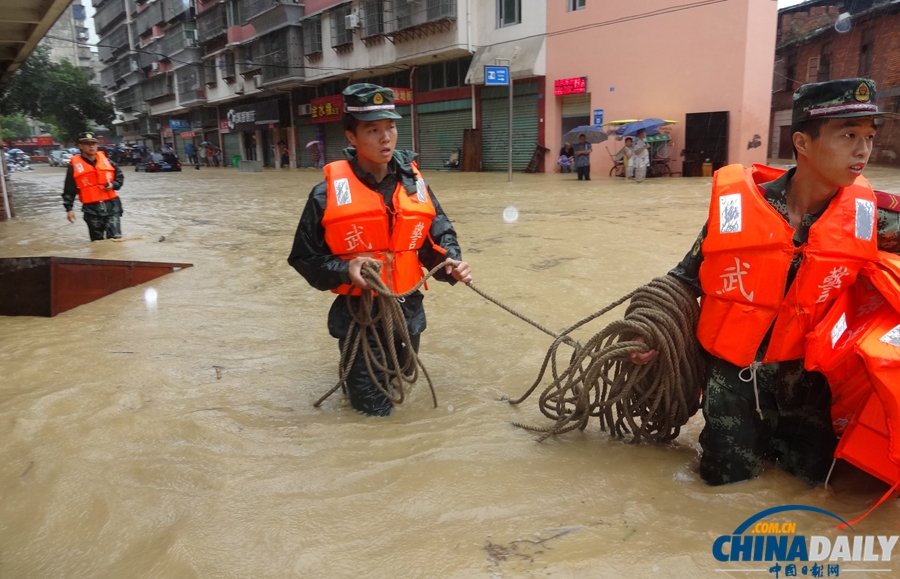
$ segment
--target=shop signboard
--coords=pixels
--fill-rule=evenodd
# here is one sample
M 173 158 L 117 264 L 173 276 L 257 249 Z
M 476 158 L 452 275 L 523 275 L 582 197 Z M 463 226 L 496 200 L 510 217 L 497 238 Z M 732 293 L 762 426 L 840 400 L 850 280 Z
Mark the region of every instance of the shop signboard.
M 505 86 L 509 85 L 509 66 L 494 66 L 486 65 L 484 74 L 485 78 L 485 86 Z
M 390 87 L 393 92 L 394 100 L 394 105 L 408 105 L 412 104 L 412 89 L 408 88 L 404 88 Z
M 191 139 L 195 137 L 195 133 L 192 131 L 184 131 L 186 132 L 182 132 L 179 134 L 179 138 L 184 139 Z
M 261 125 L 266 125 L 279 122 L 279 104 L 277 99 L 272 99 L 247 105 L 237 106 L 233 107 L 227 111 L 225 122 L 227 124 L 228 132 L 235 131 L 239 131 L 256 130 Z
M 554 81 L 554 95 L 559 96 L 574 94 L 578 94 L 587 92 L 587 77 L 575 77 L 573 78 L 559 79 Z
M 604 109 L 593 109 L 593 127 L 600 127 L 603 125 L 604 117 Z
M 20 140 L 17 140 L 12 143 L 12 147 L 34 147 L 38 146 L 43 147 L 54 147 L 54 142 L 52 137 L 43 137 L 33 136 L 24 141 Z M 3 146 L 7 146 L 5 142 Z
M 167 138 L 169 139 L 173 138 L 173 130 L 170 128 L 164 128 L 163 131 L 163 138 Z
M 230 133 L 230 131 L 228 119 L 220 119 L 219 122 L 219 132 L 225 134 Z
M 342 118 L 343 109 L 342 94 L 324 97 L 311 100 L 311 110 L 312 122 L 316 124 L 340 121 Z
M 189 120 L 179 119 L 169 119 L 169 128 L 174 130 L 191 129 L 191 123 Z

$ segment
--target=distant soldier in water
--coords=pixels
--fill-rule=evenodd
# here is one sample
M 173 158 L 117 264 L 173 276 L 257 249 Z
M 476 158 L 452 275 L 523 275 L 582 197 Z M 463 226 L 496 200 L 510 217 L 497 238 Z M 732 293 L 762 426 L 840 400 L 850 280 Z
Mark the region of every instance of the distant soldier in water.
M 81 202 L 84 219 L 87 224 L 91 241 L 102 240 L 106 238 L 116 239 L 121 238 L 121 228 L 120 219 L 123 212 L 121 201 L 116 192 L 121 188 L 124 178 L 121 169 L 102 152 L 98 151 L 97 140 L 92 132 L 79 133 L 78 144 L 81 153 L 72 157 L 67 170 L 62 197 L 69 222 L 74 223 L 76 218 L 73 209 L 75 197 Z

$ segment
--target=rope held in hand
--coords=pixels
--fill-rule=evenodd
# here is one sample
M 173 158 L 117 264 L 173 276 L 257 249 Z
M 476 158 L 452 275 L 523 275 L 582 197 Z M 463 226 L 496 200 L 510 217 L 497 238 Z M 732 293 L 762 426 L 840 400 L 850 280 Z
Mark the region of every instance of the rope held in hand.
M 380 278 L 381 261 L 369 261 L 362 264 L 361 275 L 373 289 L 361 291 L 358 310 L 353 308 L 351 296 L 347 295 L 347 304 L 351 317 L 351 323 L 342 348 L 339 366 L 339 379 L 336 385 L 314 403 L 313 407 L 317 407 L 344 385 L 357 354 L 361 351 L 371 380 L 394 406 L 404 401 L 408 387 L 417 382 L 419 367 L 425 376 L 436 408 L 437 400 L 431 378 L 411 344 L 409 332 L 400 303 L 406 297 L 419 290 L 425 282 L 443 267 L 455 264 L 450 260 L 446 260 L 432 269 L 414 287 L 403 293 L 393 293 Z M 407 346 L 405 363 L 400 364 L 396 338 Z M 366 336 L 372 336 L 376 345 L 374 349 Z M 372 315 L 374 302 L 378 304 L 376 316 Z M 385 351 L 387 345 L 387 356 L 378 357 L 377 353 Z M 382 330 L 380 335 L 377 327 L 379 322 Z M 380 380 L 376 372 L 383 376 Z
M 513 425 L 541 433 L 540 440 L 577 429 L 583 430 L 591 417 L 599 417 L 601 429 L 610 431 L 618 437 L 631 432 L 634 441 L 666 442 L 677 437 L 681 428 L 700 407 L 700 392 L 705 369 L 700 347 L 695 335 L 699 312 L 697 300 L 683 284 L 670 275 L 655 279 L 563 331 L 548 350 L 536 381 L 520 398 L 509 403 L 519 404 L 529 397 L 541 383 L 549 364 L 553 379 L 539 396 L 539 409 L 555 423 L 549 426 L 534 426 L 518 423 Z M 559 344 L 566 342 L 571 332 L 620 305 L 631 298 L 624 319 L 612 322 L 584 344 L 577 343 L 567 366 L 561 371 L 557 361 Z M 657 350 L 660 354 L 647 365 L 636 365 L 630 361 L 630 353 Z M 645 342 L 636 341 L 639 335 Z

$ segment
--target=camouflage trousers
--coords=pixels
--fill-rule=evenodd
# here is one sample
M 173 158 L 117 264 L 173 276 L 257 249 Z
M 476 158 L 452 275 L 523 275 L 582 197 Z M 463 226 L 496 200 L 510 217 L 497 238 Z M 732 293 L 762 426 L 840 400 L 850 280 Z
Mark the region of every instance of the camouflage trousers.
M 762 418 L 758 412 L 751 372 L 721 359 L 710 356 L 703 405 L 706 424 L 699 438 L 702 450 L 700 475 L 710 486 L 744 481 L 758 476 L 764 460 L 772 461 L 785 471 L 812 485 L 823 482 L 832 464 L 836 441 L 830 414 L 831 392 L 823 374 L 803 370 L 803 359 L 761 365 L 757 370 L 756 381 Z
M 84 219 L 87 224 L 91 241 L 103 240 L 104 236 L 110 239 L 116 239 L 121 238 L 121 227 L 119 215 L 100 216 L 84 213 Z
M 378 387 L 369 374 L 361 348 L 354 360 L 346 379 L 346 385 L 352 407 L 363 414 L 371 416 L 389 416 L 393 410 L 393 406 L 391 402 Z M 395 334 L 398 358 L 401 365 L 405 364 L 410 346 L 418 353 L 420 341 L 420 335 L 410 335 L 410 344 L 402 344 L 399 335 Z M 369 336 L 368 341 L 380 364 L 384 364 L 384 358 L 378 348 L 374 337 Z M 380 384 L 384 385 L 384 373 L 373 368 Z M 381 343 L 386 344 L 384 335 L 379 327 Z M 343 349 L 344 339 L 339 339 L 339 348 Z

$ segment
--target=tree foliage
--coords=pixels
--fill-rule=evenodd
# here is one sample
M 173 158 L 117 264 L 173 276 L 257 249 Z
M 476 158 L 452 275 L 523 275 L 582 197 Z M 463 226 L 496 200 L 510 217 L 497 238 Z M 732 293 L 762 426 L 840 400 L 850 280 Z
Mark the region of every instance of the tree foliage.
M 114 107 L 104 99 L 98 87 L 90 84 L 87 74 L 80 68 L 65 60 L 57 64 L 49 61 L 48 50 L 39 45 L 20 67 L 0 94 L 0 114 L 20 113 L 55 126 L 66 141 L 74 140 L 78 133 L 91 129 L 91 122 L 102 125 L 108 125 L 114 120 Z
M 4 141 L 25 140 L 31 136 L 31 129 L 25 116 L 19 112 L 8 116 L 0 115 L 0 125 L 2 125 L 2 137 Z

